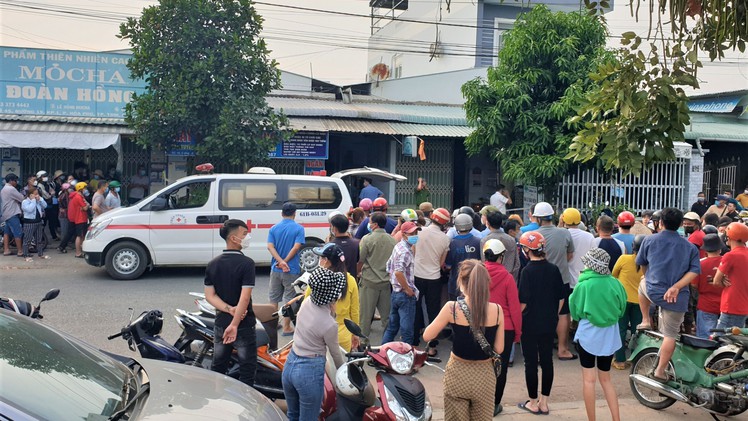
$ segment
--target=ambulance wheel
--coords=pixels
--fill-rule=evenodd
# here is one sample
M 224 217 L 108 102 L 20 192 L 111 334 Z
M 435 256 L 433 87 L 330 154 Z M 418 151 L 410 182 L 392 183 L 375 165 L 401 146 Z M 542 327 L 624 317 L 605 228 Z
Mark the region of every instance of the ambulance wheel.
M 314 270 L 318 267 L 319 263 L 319 256 L 313 253 L 313 248 L 318 246 L 320 244 L 316 242 L 306 242 L 302 248 L 299 252 L 300 265 L 303 272 L 310 272 Z
M 117 280 L 133 280 L 139 278 L 145 272 L 148 263 L 147 254 L 143 247 L 135 242 L 125 241 L 114 245 L 107 253 L 105 262 L 106 270 L 110 277 Z

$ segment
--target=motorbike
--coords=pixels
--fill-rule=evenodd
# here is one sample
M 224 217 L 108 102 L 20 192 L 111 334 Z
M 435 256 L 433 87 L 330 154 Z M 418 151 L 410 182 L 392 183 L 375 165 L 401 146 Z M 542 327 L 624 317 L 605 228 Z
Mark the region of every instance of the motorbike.
M 55 299 L 59 295 L 60 291 L 59 289 L 52 289 L 45 294 L 45 295 L 35 307 L 30 303 L 26 301 L 0 297 L 0 309 L 8 310 L 36 319 L 43 319 L 43 315 L 40 313 L 41 303 Z
M 180 310 L 175 317 L 183 331 L 178 340 L 172 345 L 159 336 L 163 326 L 163 313 L 158 310 L 143 311 L 134 321 L 131 312 L 130 320 L 118 333 L 108 336 L 109 341 L 120 336 L 127 341 L 130 350 L 139 352 L 142 357 L 146 358 L 191 365 L 209 369 L 212 356 L 214 319 L 193 314 Z M 255 379 L 254 388 L 271 399 L 284 399 L 280 368 L 264 363 L 259 357 Z M 261 322 L 258 319 L 256 328 L 257 346 L 268 346 L 270 340 Z M 238 379 L 239 375 L 238 359 L 233 355 L 227 372 L 228 376 Z
M 676 402 L 681 402 L 708 412 L 714 420 L 719 420 L 715 415 L 730 416 L 740 414 L 748 410 L 748 329 L 735 327 L 726 329 L 715 329 L 711 331 L 723 334 L 712 340 L 684 334 L 677 341 L 676 348 L 666 371 L 670 380 L 664 383 L 652 378 L 652 374 L 659 361 L 659 349 L 664 337 L 661 333 L 653 331 L 639 331 L 632 342 L 630 386 L 634 396 L 643 405 L 653 409 L 661 410 L 669 407 Z
M 442 370 L 431 362 L 442 362 L 439 358 L 428 356 L 427 351 L 423 351 L 403 342 L 392 342 L 376 347 L 371 346 L 367 337 L 363 335 L 359 326 L 353 321 L 346 319 L 345 326 L 353 334 L 361 338 L 366 347 L 364 352 L 350 352 L 345 354 L 348 361 L 333 374 L 328 369 L 320 420 L 363 420 L 382 421 L 386 420 L 429 421 L 432 416 L 432 407 L 422 383 L 413 376 L 424 364 Z M 364 362 L 377 368 L 376 379 L 376 391 L 363 369 Z

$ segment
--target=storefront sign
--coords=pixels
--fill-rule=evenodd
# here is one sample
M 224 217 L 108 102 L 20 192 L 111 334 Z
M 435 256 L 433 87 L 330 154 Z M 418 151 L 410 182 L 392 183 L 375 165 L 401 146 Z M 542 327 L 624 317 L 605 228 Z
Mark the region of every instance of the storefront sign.
M 731 113 L 739 103 L 743 97 L 741 96 L 728 96 L 726 97 L 721 97 L 697 99 L 693 99 L 689 100 L 688 105 L 689 111 L 693 112 L 716 113 Z
M 325 160 L 319 159 L 314 160 L 305 160 L 305 166 L 304 175 L 315 175 L 315 173 L 319 176 L 320 172 L 325 170 Z
M 291 138 L 278 144 L 275 150 L 269 153 L 269 158 L 292 159 L 328 159 L 329 139 L 329 132 L 319 132 L 299 131 Z
M 104 53 L 0 47 L 0 113 L 15 114 L 78 116 L 108 118 L 123 118 L 126 104 L 131 100 L 133 93 L 142 93 L 146 86 L 143 80 L 134 81 L 130 79 L 130 73 L 126 65 L 131 55 Z
M 170 156 L 195 156 L 196 154 L 195 150 L 196 142 L 193 136 L 187 133 L 183 133 L 180 137 L 176 139 L 169 150 L 165 153 Z

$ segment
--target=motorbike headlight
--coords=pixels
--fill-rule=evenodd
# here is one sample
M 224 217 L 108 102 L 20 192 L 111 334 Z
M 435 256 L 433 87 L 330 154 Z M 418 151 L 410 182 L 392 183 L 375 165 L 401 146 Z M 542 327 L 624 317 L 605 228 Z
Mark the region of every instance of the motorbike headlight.
M 113 220 L 110 218 L 93 224 L 91 228 L 87 233 L 85 238 L 88 240 L 92 240 L 102 232 Z
M 392 368 L 396 373 L 401 374 L 408 374 L 412 370 L 414 359 L 414 355 L 412 351 L 410 351 L 404 354 L 400 354 L 389 348 L 386 353 L 388 359 Z
M 394 415 L 396 421 L 426 421 L 430 419 L 430 414 L 428 418 L 426 416 L 426 411 L 419 417 L 411 414 L 408 410 L 400 405 L 395 396 L 387 387 L 384 387 L 386 401 L 389 408 Z M 428 405 L 429 412 L 431 409 L 429 403 Z

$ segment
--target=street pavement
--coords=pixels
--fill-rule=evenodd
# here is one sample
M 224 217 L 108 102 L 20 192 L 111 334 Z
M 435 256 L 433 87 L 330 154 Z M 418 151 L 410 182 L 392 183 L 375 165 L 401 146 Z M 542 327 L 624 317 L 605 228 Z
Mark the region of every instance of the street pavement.
M 32 263 L 16 257 L 0 257 L 0 296 L 26 300 L 35 304 L 50 288 L 61 288 L 59 298 L 42 305 L 43 322 L 104 350 L 125 355 L 132 355 L 125 341 L 119 338 L 108 342 L 107 336 L 118 332 L 128 320 L 129 308 L 133 308 L 136 316 L 145 310 L 158 309 L 164 313 L 163 338 L 173 343 L 181 332 L 173 316 L 177 308 L 189 311 L 195 311 L 194 298 L 187 293 L 203 290 L 204 268 L 159 268 L 145 274 L 141 279 L 133 281 L 117 281 L 110 279 L 102 268 L 93 268 L 71 254 L 60 254 L 53 249 L 48 260 L 35 259 Z M 586 419 L 581 388 L 581 369 L 577 360 L 564 362 L 554 360 L 555 380 L 550 402 L 553 419 L 564 420 Z M 641 419 L 645 417 L 657 417 L 658 421 L 671 420 L 704 420 L 710 417 L 704 412 L 678 403 L 664 411 L 655 411 L 638 404 L 631 394 L 628 382 L 628 372 L 613 370 L 612 375 L 620 399 L 622 419 Z M 495 419 L 523 420 L 534 415 L 517 408 L 516 404 L 527 399 L 521 353 L 517 352 L 514 367 L 509 369 L 507 386 L 503 402 L 505 411 Z M 443 410 L 442 371 L 425 365 L 417 375 L 424 384 L 434 407 L 434 420 L 444 420 Z M 268 302 L 268 268 L 259 268 L 252 298 L 259 303 Z M 609 420 L 610 416 L 599 386 L 596 399 L 598 419 Z M 442 369 L 446 364 L 450 342 L 443 339 L 439 346 L 439 356 L 443 358 Z M 380 322 L 373 322 L 372 343 L 378 344 L 383 333 Z M 369 377 L 373 380 L 373 369 L 368 368 Z

